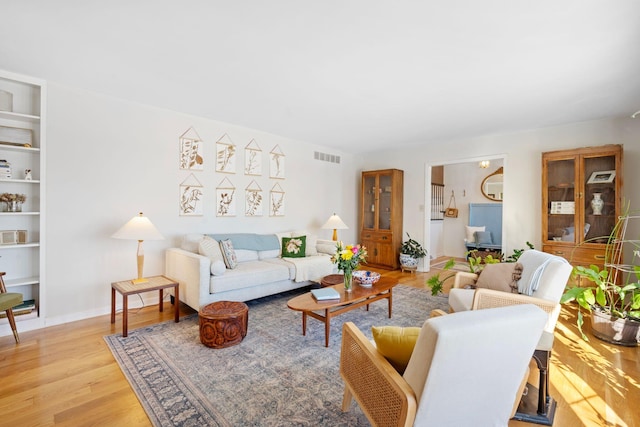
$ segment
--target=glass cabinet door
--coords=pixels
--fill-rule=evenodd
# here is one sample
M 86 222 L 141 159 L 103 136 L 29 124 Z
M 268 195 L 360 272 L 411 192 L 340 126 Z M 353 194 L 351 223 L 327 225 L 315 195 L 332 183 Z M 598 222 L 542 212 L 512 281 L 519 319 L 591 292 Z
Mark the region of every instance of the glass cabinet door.
M 391 230 L 391 219 L 392 185 L 392 175 L 379 175 L 379 186 L 378 193 L 379 195 L 378 225 L 379 230 Z
M 376 175 L 368 175 L 364 177 L 363 184 L 363 228 L 371 229 L 375 229 L 376 201 L 376 195 L 377 191 L 376 180 Z
M 576 168 L 574 159 L 563 159 L 561 160 L 552 160 L 547 162 L 547 193 L 548 197 L 547 204 L 547 240 L 571 242 L 575 244 L 576 240 L 575 224 L 576 208 L 575 194 Z
M 606 243 L 616 223 L 616 202 L 617 198 L 615 181 L 616 177 L 616 156 L 584 157 L 584 176 L 583 219 L 585 238 L 585 243 Z

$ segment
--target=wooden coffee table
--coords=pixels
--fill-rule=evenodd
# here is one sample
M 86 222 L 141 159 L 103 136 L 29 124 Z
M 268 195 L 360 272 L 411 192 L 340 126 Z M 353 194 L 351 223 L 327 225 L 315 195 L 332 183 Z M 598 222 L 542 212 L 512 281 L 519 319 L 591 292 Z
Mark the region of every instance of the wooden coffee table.
M 397 285 L 397 281 L 389 278 L 381 277 L 379 281 L 369 288 L 363 287 L 358 284 L 354 283 L 351 292 L 345 292 L 343 284 L 330 286 L 340 293 L 340 299 L 325 301 L 317 301 L 310 292 L 303 294 L 288 301 L 287 305 L 290 309 L 302 312 L 302 333 L 306 336 L 306 331 L 307 315 L 319 320 L 325 324 L 325 347 L 329 346 L 330 324 L 331 318 L 365 305 L 368 311 L 369 304 L 382 299 L 388 299 L 388 305 L 389 319 L 392 315 L 392 293 L 393 287 Z M 325 314 L 320 314 L 315 312 L 322 312 Z

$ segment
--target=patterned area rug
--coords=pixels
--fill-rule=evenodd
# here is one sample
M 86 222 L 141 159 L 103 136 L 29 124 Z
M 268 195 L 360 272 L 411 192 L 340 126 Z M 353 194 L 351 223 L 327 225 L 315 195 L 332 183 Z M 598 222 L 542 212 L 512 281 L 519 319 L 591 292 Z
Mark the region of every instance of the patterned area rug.
M 107 343 L 146 411 L 153 426 L 368 426 L 368 421 L 355 402 L 348 413 L 341 412 L 343 383 L 338 371 L 342 322 L 352 321 L 370 338 L 372 325 L 420 326 L 434 308 L 447 309 L 447 297 L 433 297 L 425 290 L 399 285 L 394 288 L 392 320 L 388 318 L 387 301 L 372 303 L 368 312 L 362 307 L 334 318 L 332 322 L 329 348 L 324 348 L 324 324 L 309 317 L 306 336 L 301 335 L 301 313 L 287 309 L 286 302 L 302 290 L 284 293 L 248 302 L 249 308 L 248 334 L 241 344 L 224 349 L 211 349 L 200 344 L 197 314 L 182 318 L 179 323 L 168 322 L 131 331 L 126 339 L 117 334 L 104 337 Z

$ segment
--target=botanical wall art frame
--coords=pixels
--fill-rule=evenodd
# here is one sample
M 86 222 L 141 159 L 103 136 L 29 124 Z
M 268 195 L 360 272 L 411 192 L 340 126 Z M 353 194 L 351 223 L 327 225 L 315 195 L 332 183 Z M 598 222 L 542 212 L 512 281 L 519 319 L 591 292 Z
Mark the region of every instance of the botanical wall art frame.
M 179 137 L 179 166 L 181 170 L 203 170 L 204 166 L 204 158 L 203 153 L 202 140 L 193 127 L 191 127 Z
M 179 207 L 179 216 L 203 216 L 203 199 L 204 193 L 202 184 L 199 181 L 192 173 L 180 184 Z
M 278 144 L 270 151 L 270 178 L 279 179 L 285 179 L 285 156 Z
M 216 142 L 216 172 L 228 173 L 232 174 L 236 172 L 236 147 L 226 133 Z
M 244 171 L 245 175 L 256 176 L 262 176 L 262 151 L 256 141 L 253 138 L 245 148 L 245 154 Z
M 277 183 L 270 189 L 270 216 L 276 217 L 280 216 L 284 216 L 285 210 L 285 193 L 279 183 Z
M 256 216 L 263 216 L 263 191 L 259 185 L 253 180 L 245 189 L 245 216 L 253 217 Z
M 216 189 L 216 216 L 223 217 L 231 217 L 236 215 L 236 209 L 235 186 L 225 177 L 218 185 Z

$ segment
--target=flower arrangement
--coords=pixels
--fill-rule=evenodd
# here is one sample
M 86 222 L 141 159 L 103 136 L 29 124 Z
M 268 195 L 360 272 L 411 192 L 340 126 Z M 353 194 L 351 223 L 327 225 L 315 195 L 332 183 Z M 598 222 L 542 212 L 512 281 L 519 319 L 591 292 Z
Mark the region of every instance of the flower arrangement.
M 10 193 L 3 193 L 1 194 L 0 195 L 0 201 L 9 203 L 10 202 L 14 202 L 22 203 L 26 201 L 26 195 L 24 194 Z
M 345 291 L 351 291 L 352 275 L 353 270 L 357 269 L 361 263 L 366 263 L 367 252 L 366 247 L 359 244 L 355 245 L 346 245 L 345 247 L 341 241 L 336 244 L 336 251 L 331 259 L 332 263 L 337 264 L 338 270 L 344 272 L 345 280 L 344 278 Z

